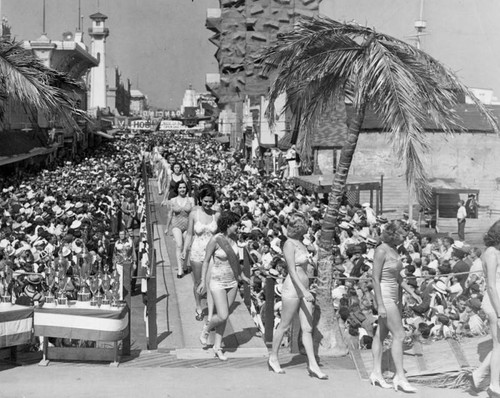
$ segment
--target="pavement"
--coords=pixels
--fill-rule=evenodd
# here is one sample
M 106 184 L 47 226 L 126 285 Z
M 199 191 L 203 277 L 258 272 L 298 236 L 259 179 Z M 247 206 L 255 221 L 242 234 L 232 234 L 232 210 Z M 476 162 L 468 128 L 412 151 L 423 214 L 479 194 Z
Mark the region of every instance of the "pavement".
M 329 397 L 336 396 L 373 398 L 399 396 L 403 393 L 371 386 L 368 382 L 361 380 L 351 357 L 336 358 L 326 357 L 320 359 L 322 370 L 331 377 L 325 381 L 309 377 L 306 371 L 307 364 L 304 356 L 282 349 L 280 360 L 286 374 L 280 375 L 268 371 L 266 363 L 268 349 L 257 333 L 252 320 L 240 297 L 231 316 L 224 340 L 229 360 L 222 362 L 214 358 L 209 351 L 201 348 L 198 339 L 202 324 L 194 319 L 194 299 L 192 295 L 192 281 L 189 276 L 181 279 L 175 279 L 175 259 L 172 239 L 164 233 L 166 209 L 155 205 L 153 212 L 155 227 L 155 247 L 157 258 L 157 300 L 158 349 L 150 351 L 146 347 L 146 329 L 143 317 L 142 297 L 138 295 L 132 298 L 132 351 L 130 357 L 123 357 L 119 367 L 110 367 L 108 363 L 76 362 L 51 362 L 47 367 L 37 366 L 42 353 L 19 353 L 17 364 L 0 360 L 0 398 L 34 397 L 38 398 L 79 397 L 122 397 L 139 397 L 145 394 L 149 397 L 251 397 Z M 471 393 L 458 390 L 433 388 L 423 385 L 416 385 L 420 390 L 413 397 L 469 397 Z M 152 188 L 153 202 L 159 203 L 158 191 Z M 486 397 L 487 393 L 483 392 L 475 396 Z
M 278 375 L 268 371 L 266 366 L 238 368 L 232 368 L 229 361 L 225 368 L 163 368 L 159 367 L 147 368 L 124 367 L 112 368 L 101 365 L 81 367 L 39 366 L 18 367 L 0 372 L 0 398 L 57 398 L 61 397 L 82 398 L 110 398 L 119 397 L 123 398 L 147 396 L 152 398 L 180 397 L 232 398 L 279 397 L 296 398 L 313 397 L 317 398 L 348 397 L 366 397 L 375 398 L 404 396 L 404 393 L 372 386 L 367 382 L 361 382 L 355 370 L 328 370 L 330 379 L 325 381 L 308 377 L 305 365 L 291 369 L 284 366 L 286 374 Z M 418 392 L 410 396 L 425 398 L 453 398 L 468 397 L 472 394 L 458 390 L 440 389 L 420 386 Z M 481 392 L 478 397 L 486 397 L 487 393 Z

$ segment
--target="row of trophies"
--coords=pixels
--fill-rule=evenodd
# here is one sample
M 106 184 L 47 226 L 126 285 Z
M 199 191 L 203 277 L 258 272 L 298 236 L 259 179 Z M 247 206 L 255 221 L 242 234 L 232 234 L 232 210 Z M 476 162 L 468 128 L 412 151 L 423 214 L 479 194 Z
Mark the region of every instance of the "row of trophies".
M 72 277 L 67 275 L 67 270 L 64 264 L 52 262 L 53 266 L 46 268 L 45 273 L 45 281 L 48 287 L 48 291 L 45 297 L 45 304 L 63 306 L 68 305 L 68 299 L 67 290 L 70 282 L 77 291 L 76 295 L 78 304 L 88 305 L 92 307 L 116 307 L 120 306 L 120 277 L 116 269 L 110 274 L 108 265 L 106 263 L 103 268 L 99 261 L 97 271 L 91 274 L 90 269 L 89 262 L 82 259 L 76 268 L 80 274 Z M 77 282 L 75 286 L 74 280 Z
M 111 274 L 106 263 L 103 267 L 100 261 L 95 262 L 93 267 L 88 258 L 81 256 L 78 260 L 76 265 L 72 266 L 72 272 L 68 273 L 69 263 L 51 259 L 45 263 L 43 274 L 20 274 L 16 277 L 22 276 L 27 279 L 32 276 L 39 277 L 37 283 L 43 283 L 39 301 L 47 306 L 69 306 L 68 296 L 77 299 L 77 305 L 95 307 L 120 307 L 122 304 L 120 300 L 120 276 L 116 269 Z M 13 276 L 12 270 L 4 270 L 0 275 L 0 305 L 11 305 L 12 299 L 8 288 Z

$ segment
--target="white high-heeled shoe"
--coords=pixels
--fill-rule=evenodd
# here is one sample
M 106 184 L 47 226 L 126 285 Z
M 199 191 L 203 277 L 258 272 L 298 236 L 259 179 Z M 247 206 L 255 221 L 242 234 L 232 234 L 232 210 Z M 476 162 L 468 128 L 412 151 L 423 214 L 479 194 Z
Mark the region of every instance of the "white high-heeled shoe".
M 386 389 L 390 389 L 391 387 L 392 386 L 388 383 L 386 381 L 383 377 L 379 376 L 376 376 L 376 375 L 372 373 L 369 377 L 369 380 L 372 386 L 374 386 L 379 385 L 381 388 Z
M 404 392 L 415 393 L 418 391 L 417 388 L 413 387 L 407 380 L 401 380 L 394 376 L 393 381 L 393 386 L 396 392 L 400 389 Z
M 222 361 L 227 361 L 228 359 L 228 357 L 224 355 L 224 354 L 221 348 L 213 348 L 214 353 L 215 357 Z

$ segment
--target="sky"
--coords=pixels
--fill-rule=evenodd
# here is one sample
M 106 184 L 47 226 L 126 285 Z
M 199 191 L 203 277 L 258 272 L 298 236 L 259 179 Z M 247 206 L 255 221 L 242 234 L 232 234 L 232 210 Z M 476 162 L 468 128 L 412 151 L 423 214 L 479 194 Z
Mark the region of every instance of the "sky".
M 214 34 L 205 28 L 206 8 L 218 8 L 219 0 L 81 0 L 82 7 L 84 40 L 90 46 L 90 39 L 87 32 L 91 22 L 88 16 L 99 10 L 110 18 L 105 22 L 110 31 L 106 44 L 106 63 L 109 68 L 119 67 L 123 78 L 131 80 L 133 89 L 138 89 L 147 95 L 152 105 L 174 109 L 179 108 L 184 91 L 191 84 L 196 91 L 205 91 L 205 73 L 216 73 L 218 69 L 214 55 L 217 49 L 208 39 Z M 498 31 L 498 17 L 500 13 L 500 0 L 425 0 L 423 10 L 423 18 L 427 23 L 427 33 L 422 39 L 422 48 L 456 72 L 463 82 L 471 87 L 491 89 L 500 97 L 500 35 Z M 355 21 L 401 39 L 410 41 L 415 32 L 414 23 L 419 17 L 421 0 L 323 0 L 319 9 L 323 14 L 341 21 Z M 6 17 L 11 25 L 13 34 L 17 40 L 34 40 L 42 34 L 42 0 L 0 0 L 2 16 Z M 46 0 L 46 33 L 52 40 L 61 40 L 63 32 L 75 30 L 78 25 L 78 0 Z

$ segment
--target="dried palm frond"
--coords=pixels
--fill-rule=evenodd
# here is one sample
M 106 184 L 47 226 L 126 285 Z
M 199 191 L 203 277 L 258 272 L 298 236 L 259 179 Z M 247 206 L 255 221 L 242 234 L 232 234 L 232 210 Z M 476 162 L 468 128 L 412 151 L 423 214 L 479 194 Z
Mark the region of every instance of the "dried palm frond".
M 473 368 L 464 368 L 463 370 L 441 373 L 424 375 L 414 376 L 409 376 L 408 380 L 412 383 L 420 384 L 435 388 L 458 389 L 469 390 L 473 389 L 472 376 Z
M 7 102 L 13 100 L 25 105 L 30 109 L 49 115 L 58 117 L 61 121 L 71 124 L 75 124 L 73 116 L 77 115 L 85 117 L 85 113 L 75 108 L 75 101 L 71 96 L 72 92 L 76 92 L 82 89 L 81 84 L 70 78 L 65 74 L 45 66 L 38 57 L 28 50 L 22 47 L 21 43 L 12 41 L 4 38 L 0 38 L 0 121 L 2 120 Z

